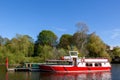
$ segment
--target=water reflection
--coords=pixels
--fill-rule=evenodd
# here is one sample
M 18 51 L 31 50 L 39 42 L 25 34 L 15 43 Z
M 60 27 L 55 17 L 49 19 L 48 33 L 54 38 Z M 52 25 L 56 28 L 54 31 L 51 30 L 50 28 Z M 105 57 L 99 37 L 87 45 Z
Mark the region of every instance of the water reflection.
M 6 72 L 6 74 L 5 79 L 0 79 L 1 80 L 112 80 L 111 77 L 111 73 L 109 72 L 101 72 L 87 73 L 53 73 L 39 72 Z
M 40 75 L 41 79 L 39 80 L 111 80 L 111 73 L 109 72 L 96 72 L 92 73 L 40 73 Z
M 6 72 L 5 77 L 5 79 L 1 79 L 1 78 L 0 76 L 0 80 L 41 80 L 40 77 L 40 72 Z M 42 78 L 42 80 L 43 80 L 43 79 Z

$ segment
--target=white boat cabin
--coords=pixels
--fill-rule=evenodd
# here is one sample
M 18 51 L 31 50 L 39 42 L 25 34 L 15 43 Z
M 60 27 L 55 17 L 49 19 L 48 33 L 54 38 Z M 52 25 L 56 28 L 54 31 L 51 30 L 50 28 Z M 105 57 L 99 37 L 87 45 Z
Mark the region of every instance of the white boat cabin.
M 76 51 L 69 51 L 69 56 L 64 56 L 64 60 L 69 60 L 73 62 L 71 63 L 75 66 L 82 67 L 111 67 L 111 66 L 107 58 L 78 58 L 78 52 Z

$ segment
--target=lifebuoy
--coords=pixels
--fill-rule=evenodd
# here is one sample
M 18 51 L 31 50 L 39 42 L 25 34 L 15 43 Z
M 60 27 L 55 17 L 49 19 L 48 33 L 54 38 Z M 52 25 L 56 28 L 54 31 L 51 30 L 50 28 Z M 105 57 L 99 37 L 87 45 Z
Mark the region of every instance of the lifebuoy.
M 81 59 L 81 62 L 84 62 L 84 59 Z
M 64 60 L 64 57 L 62 55 L 61 60 Z

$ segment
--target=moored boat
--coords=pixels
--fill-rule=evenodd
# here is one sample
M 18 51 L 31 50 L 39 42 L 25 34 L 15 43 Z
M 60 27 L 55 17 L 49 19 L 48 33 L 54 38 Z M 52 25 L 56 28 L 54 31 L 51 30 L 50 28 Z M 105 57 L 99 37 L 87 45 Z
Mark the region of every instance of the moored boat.
M 102 71 L 109 71 L 111 70 L 111 66 L 109 60 L 106 58 L 93 58 L 95 59 L 91 58 L 79 58 L 78 56 L 78 52 L 76 51 L 69 51 L 69 56 L 65 56 L 61 58 L 63 59 L 59 60 L 48 60 L 47 59 L 46 64 L 42 64 L 40 65 L 40 69 L 41 71 L 54 72 L 91 72 L 95 71 L 93 72 L 97 71 L 95 72 Z

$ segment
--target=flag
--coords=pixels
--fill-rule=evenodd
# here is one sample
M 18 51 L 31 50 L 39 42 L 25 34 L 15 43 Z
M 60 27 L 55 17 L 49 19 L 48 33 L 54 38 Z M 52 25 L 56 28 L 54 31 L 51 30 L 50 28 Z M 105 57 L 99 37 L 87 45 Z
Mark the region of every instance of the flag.
M 8 69 L 8 56 L 6 59 L 6 69 Z

